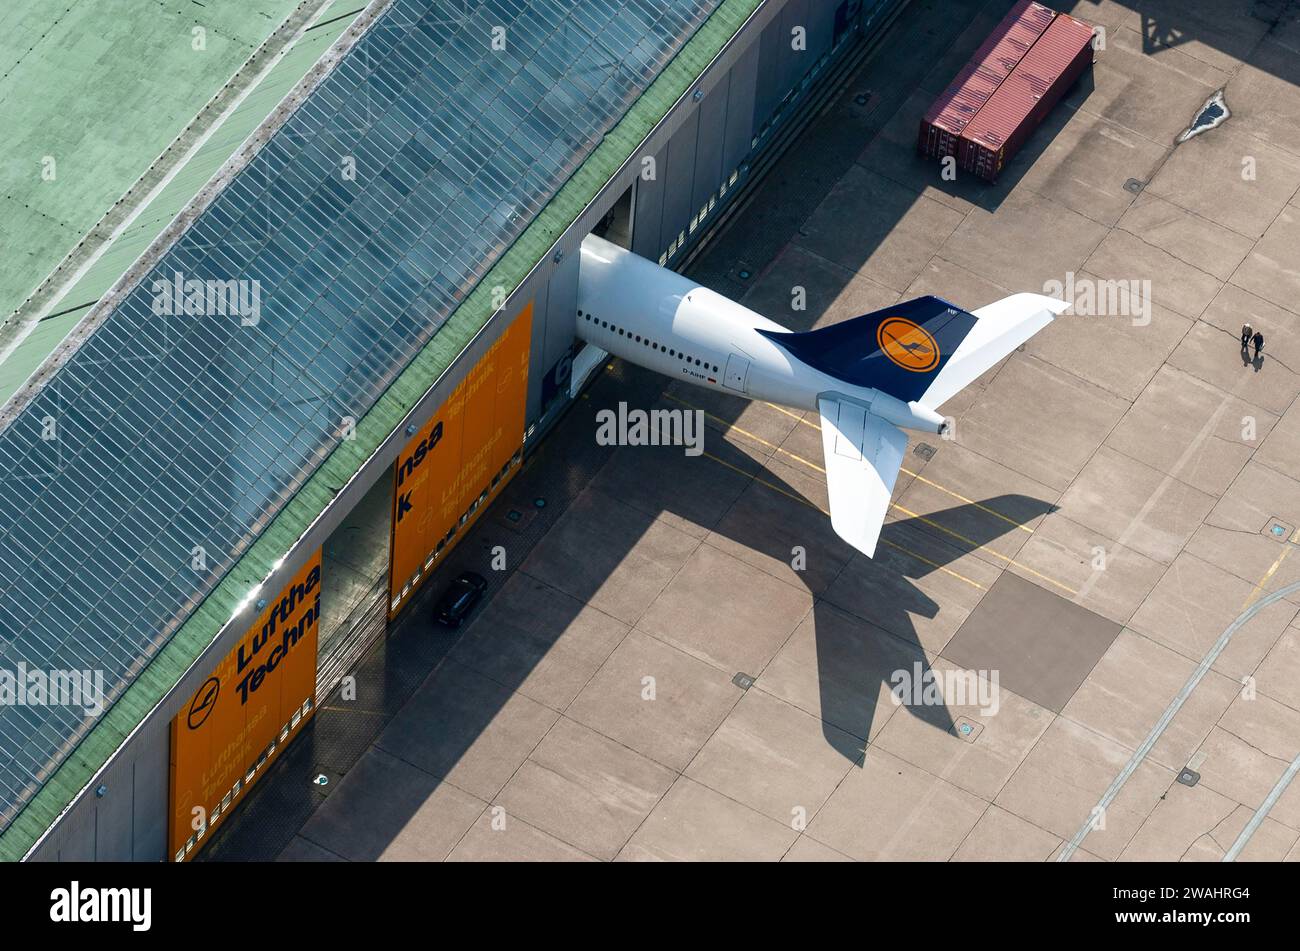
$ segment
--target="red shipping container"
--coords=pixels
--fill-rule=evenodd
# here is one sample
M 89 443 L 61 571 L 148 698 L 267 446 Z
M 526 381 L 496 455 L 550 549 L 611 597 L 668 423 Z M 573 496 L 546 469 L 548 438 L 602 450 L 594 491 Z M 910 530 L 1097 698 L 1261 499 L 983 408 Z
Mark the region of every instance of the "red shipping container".
M 957 155 L 960 168 L 972 172 L 989 181 L 995 181 L 999 173 L 1061 98 L 1093 62 L 1092 25 L 1065 14 L 1060 14 L 966 127 L 960 138 Z
M 957 154 L 960 134 L 1053 21 L 1055 11 L 1032 0 L 1019 0 L 1001 21 L 945 90 L 928 109 L 920 123 L 918 150 L 921 155 L 937 157 Z

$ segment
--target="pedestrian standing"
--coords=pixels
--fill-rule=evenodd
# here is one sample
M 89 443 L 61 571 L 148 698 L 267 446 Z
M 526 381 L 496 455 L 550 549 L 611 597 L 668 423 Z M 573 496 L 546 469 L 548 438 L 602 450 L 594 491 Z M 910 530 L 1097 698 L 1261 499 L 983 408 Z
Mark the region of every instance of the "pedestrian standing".
M 1242 350 L 1248 350 L 1254 333 L 1251 324 L 1247 322 L 1243 326 L 1241 330 L 1241 346 Z
M 1256 361 L 1258 361 L 1265 342 L 1264 335 L 1260 332 L 1256 332 L 1253 336 L 1254 354 Z

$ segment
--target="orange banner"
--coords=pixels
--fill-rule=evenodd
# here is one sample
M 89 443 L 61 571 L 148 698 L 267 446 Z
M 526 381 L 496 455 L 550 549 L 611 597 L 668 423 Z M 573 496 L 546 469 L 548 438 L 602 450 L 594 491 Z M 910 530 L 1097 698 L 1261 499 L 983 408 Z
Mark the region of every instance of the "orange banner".
M 450 550 L 518 467 L 512 464 L 523 442 L 531 336 L 531 301 L 420 431 L 413 436 L 396 461 L 390 576 L 390 616 L 394 615 L 421 584 L 438 558 Z
M 321 570 L 321 554 L 319 548 L 277 597 L 269 602 L 256 622 L 171 723 L 171 817 L 169 825 L 169 853 L 178 861 L 188 859 L 237 803 L 314 711 Z

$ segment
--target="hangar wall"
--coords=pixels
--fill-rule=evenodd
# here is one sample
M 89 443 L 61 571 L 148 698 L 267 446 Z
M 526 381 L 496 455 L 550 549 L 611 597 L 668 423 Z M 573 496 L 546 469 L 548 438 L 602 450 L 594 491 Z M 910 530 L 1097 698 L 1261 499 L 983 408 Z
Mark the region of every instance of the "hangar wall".
M 447 526 L 445 507 L 456 532 L 426 527 L 405 556 L 393 544 L 391 557 L 404 559 L 389 576 L 390 611 L 399 612 L 436 560 L 432 555 L 449 550 L 517 469 L 520 446 L 532 447 L 567 406 L 568 367 L 575 345 L 574 324 L 580 242 L 627 191 L 632 190 L 631 248 L 670 267 L 679 262 L 745 182 L 752 161 L 789 117 L 797 113 L 805 95 L 832 60 L 848 51 L 906 0 L 767 0 L 699 80 L 694 94 L 677 105 L 560 239 L 554 256 L 537 267 L 420 403 L 421 425 L 393 435 L 398 462 L 366 467 L 335 503 L 333 517 L 323 516 L 286 559 L 305 566 L 354 504 L 381 479 L 397 480 L 404 458 L 432 435 L 440 413 L 502 354 L 501 347 L 527 358 L 504 405 L 522 406 L 518 424 L 510 413 L 491 412 L 501 436 L 471 453 L 483 478 L 464 480 L 444 505 L 440 494 L 437 523 Z M 187 711 L 224 657 L 239 647 L 238 639 L 219 638 L 34 848 L 28 860 L 116 860 L 161 861 L 179 857 L 168 841 L 179 834 L 167 816 L 175 815 L 172 720 Z M 804 29 L 802 46 L 793 40 L 799 27 Z

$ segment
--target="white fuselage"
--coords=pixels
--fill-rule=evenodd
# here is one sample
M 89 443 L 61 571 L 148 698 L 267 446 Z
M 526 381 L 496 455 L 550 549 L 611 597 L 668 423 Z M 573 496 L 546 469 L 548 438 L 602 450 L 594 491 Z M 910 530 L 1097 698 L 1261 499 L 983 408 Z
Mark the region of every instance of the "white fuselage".
M 819 394 L 835 394 L 867 406 L 872 413 L 902 427 L 933 432 L 941 431 L 944 419 L 931 409 L 837 379 L 802 362 L 756 330 L 789 333 L 786 328 L 657 264 L 593 235 L 586 238 L 582 246 L 577 303 L 577 336 L 584 341 L 645 368 L 706 388 L 817 412 Z

